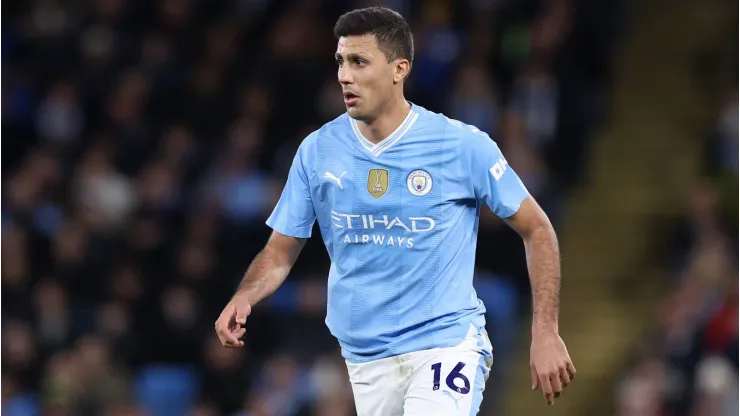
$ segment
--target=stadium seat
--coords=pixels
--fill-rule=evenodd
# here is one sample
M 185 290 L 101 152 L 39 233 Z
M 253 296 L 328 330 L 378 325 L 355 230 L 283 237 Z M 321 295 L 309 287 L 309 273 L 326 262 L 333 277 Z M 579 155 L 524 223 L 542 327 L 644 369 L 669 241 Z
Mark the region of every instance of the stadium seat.
M 144 369 L 137 375 L 135 392 L 138 403 L 152 416 L 178 416 L 185 415 L 196 399 L 199 389 L 197 372 L 185 366 L 165 365 L 154 365 Z

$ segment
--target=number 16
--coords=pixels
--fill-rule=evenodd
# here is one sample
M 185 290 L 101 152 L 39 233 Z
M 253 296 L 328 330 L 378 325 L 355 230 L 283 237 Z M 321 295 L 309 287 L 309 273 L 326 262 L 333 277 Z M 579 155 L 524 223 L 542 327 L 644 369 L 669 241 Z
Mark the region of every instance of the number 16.
M 460 361 L 453 369 L 446 378 L 446 385 L 452 390 L 462 394 L 467 394 L 470 390 L 470 383 L 468 378 L 460 372 L 466 364 Z M 433 390 L 438 390 L 440 386 L 441 367 L 441 363 L 436 363 L 431 366 L 433 373 Z M 464 385 L 463 387 L 459 387 L 453 382 L 457 379 L 461 379 Z

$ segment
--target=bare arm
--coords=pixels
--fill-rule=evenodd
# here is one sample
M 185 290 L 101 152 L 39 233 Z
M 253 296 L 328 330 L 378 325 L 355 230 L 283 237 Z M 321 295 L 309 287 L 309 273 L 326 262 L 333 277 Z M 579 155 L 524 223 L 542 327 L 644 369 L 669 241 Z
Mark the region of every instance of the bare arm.
M 521 236 L 525 244 L 527 264 L 531 282 L 533 299 L 533 331 L 558 333 L 558 316 L 561 280 L 559 247 L 556 234 L 547 216 L 530 195 L 522 204 L 518 212 L 504 221 Z
M 572 381 L 576 371 L 565 344 L 559 334 L 558 321 L 561 276 L 560 271 L 560 257 L 557 236 L 547 216 L 530 195 L 522 204 L 518 212 L 505 221 L 523 238 L 526 250 L 527 263 L 532 285 L 533 301 L 532 343 L 530 354 L 530 368 L 533 391 L 540 387 L 548 404 L 553 404 L 555 399 L 559 397 L 563 389 Z
M 283 283 L 295 262 L 306 240 L 287 236 L 273 232 L 266 245 L 253 261 L 244 276 L 235 294 L 222 312 L 215 324 L 215 328 L 220 340 L 225 347 L 234 348 L 242 347 L 245 343 L 240 339 L 246 332 L 245 326 L 247 318 L 250 314 L 252 306 L 271 294 Z
M 246 300 L 252 306 L 271 294 L 284 282 L 307 240 L 288 236 L 273 231 L 266 245 L 255 258 L 252 262 L 241 281 L 234 297 Z

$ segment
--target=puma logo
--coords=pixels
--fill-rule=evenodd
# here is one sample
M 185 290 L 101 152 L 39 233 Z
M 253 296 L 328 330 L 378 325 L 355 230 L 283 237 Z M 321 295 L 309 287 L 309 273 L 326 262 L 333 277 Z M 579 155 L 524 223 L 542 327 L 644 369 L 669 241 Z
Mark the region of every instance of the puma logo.
M 343 188 L 341 181 L 342 177 L 346 174 L 346 170 L 338 177 L 337 177 L 333 174 L 330 172 L 325 172 L 324 177 L 324 178 L 329 179 L 335 181 L 338 185 L 340 189 L 344 189 Z

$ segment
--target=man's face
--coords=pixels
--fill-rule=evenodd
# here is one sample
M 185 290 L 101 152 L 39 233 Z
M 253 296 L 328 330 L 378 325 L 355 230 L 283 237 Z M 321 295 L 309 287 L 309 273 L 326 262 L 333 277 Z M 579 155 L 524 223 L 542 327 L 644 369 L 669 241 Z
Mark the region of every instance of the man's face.
M 388 62 L 385 55 L 378 47 L 374 34 L 340 37 L 335 56 L 338 66 L 338 80 L 341 84 L 344 96 L 344 101 L 350 116 L 359 120 L 371 119 L 377 115 L 383 103 L 390 99 L 394 82 L 394 75 L 395 61 Z

